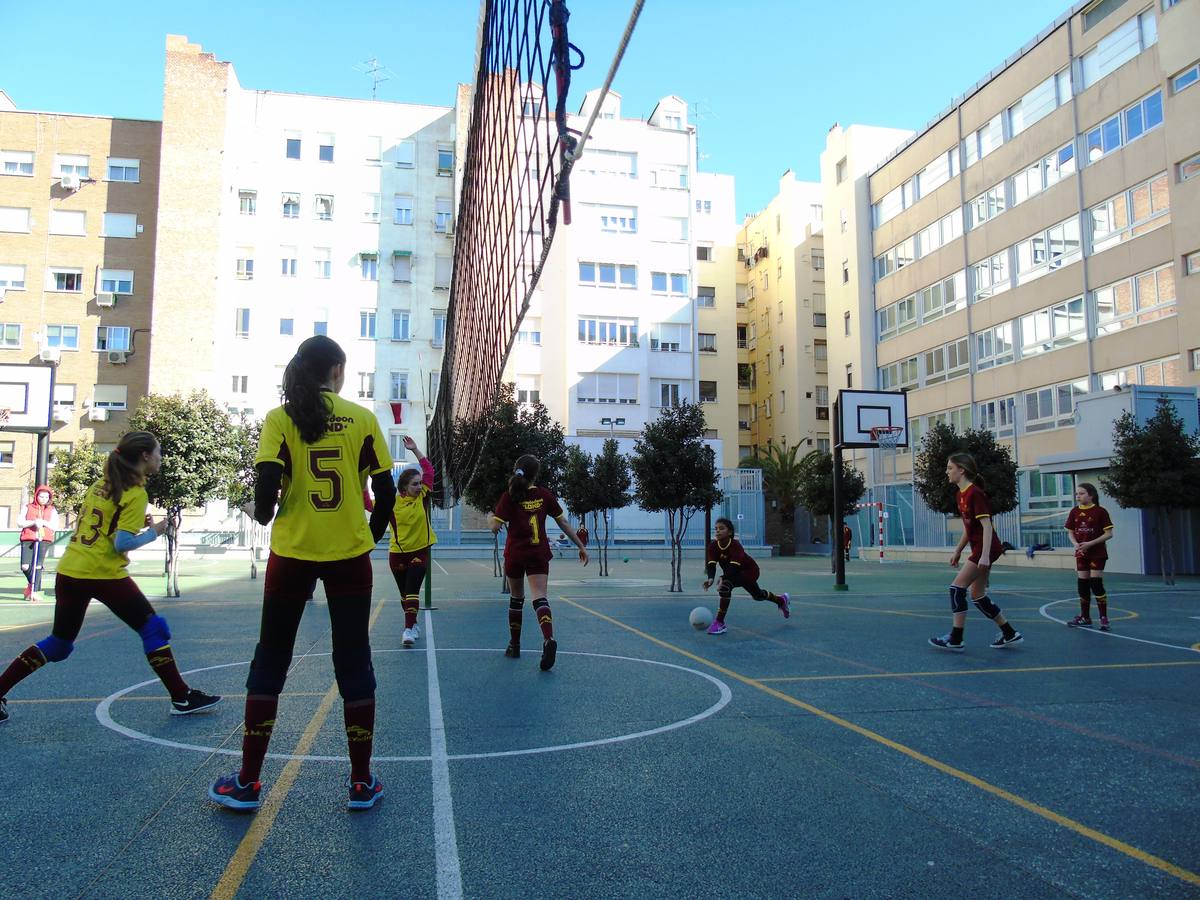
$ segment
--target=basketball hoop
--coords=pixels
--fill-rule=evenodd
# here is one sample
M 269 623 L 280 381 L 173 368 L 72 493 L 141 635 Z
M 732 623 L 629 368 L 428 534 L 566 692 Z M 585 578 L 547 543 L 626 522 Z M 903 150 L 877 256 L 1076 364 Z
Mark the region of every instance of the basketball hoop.
M 880 449 L 889 449 L 894 450 L 897 448 L 903 429 L 901 426 L 878 426 L 869 429 L 872 438 L 878 445 Z

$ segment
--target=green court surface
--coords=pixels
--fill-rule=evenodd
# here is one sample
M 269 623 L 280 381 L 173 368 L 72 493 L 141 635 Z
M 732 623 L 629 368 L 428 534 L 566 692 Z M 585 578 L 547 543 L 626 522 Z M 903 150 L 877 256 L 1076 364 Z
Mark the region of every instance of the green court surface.
M 161 564 L 138 562 L 133 574 L 171 625 L 175 652 L 191 684 L 226 697 L 211 715 L 174 718 L 132 632 L 95 603 L 69 661 L 44 667 L 10 692 L 0 765 L 7 786 L 6 893 L 11 896 L 316 897 L 1200 897 L 1200 838 L 1194 824 L 1200 785 L 1200 579 L 1185 579 L 1171 589 L 1152 579 L 1107 575 L 1112 633 L 1065 628 L 1076 611 L 1073 573 L 997 568 L 991 594 L 1026 640 L 993 651 L 994 627 L 972 608 L 962 655 L 938 652 L 926 640 L 949 629 L 948 566 L 850 562 L 846 593 L 834 593 L 827 559 L 762 559 L 763 587 L 792 594 L 792 617 L 736 592 L 724 636 L 709 636 L 688 626 L 690 609 L 717 604 L 694 560 L 685 572 L 685 594 L 668 593 L 668 561 L 614 557 L 609 578 L 566 558 L 553 562 L 549 594 L 560 651 L 553 671 L 538 671 L 540 636 L 527 603 L 522 658 L 505 659 L 507 602 L 487 560 L 438 560 L 432 611 L 421 611 L 422 636 L 413 649 L 402 649 L 403 614 L 385 561 L 377 560 L 372 642 L 379 691 L 374 763 L 386 790 L 377 808 L 357 815 L 345 811 L 345 739 L 330 658 L 329 624 L 322 592 L 306 612 L 264 774 L 265 807 L 253 816 L 231 814 L 205 799 L 209 783 L 237 766 L 245 676 L 257 636 L 262 580 L 250 581 L 248 562 L 184 560 L 181 599 L 165 599 Z M 0 665 L 47 632 L 53 603 L 23 603 L 19 576 L 0 579 Z

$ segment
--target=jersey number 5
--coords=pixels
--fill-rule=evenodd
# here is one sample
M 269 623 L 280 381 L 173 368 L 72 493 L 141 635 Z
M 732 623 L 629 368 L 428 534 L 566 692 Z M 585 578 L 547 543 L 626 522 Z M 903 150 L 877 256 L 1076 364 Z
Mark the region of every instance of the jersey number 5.
M 322 462 L 331 461 L 335 466 L 342 458 L 342 449 L 336 448 L 313 448 L 308 451 L 309 472 L 318 485 L 325 481 L 325 490 L 315 490 L 309 492 L 310 501 L 315 509 L 322 511 L 336 510 L 340 507 L 343 496 L 342 476 L 336 469 L 324 468 Z

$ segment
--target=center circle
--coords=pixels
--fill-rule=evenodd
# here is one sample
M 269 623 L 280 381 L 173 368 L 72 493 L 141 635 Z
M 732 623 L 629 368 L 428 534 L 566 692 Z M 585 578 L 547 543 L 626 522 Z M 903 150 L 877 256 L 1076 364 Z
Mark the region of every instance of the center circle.
M 724 682 L 704 672 L 675 664 L 633 657 L 576 651 L 559 651 L 559 656 L 573 656 L 633 662 L 675 670 L 697 676 L 716 686 L 720 696 L 715 703 L 695 715 L 654 728 L 595 740 L 503 751 L 447 755 L 449 760 L 483 759 L 531 755 L 580 749 L 641 739 L 692 725 L 717 713 L 732 700 L 731 690 Z M 122 689 L 103 699 L 94 712 L 101 725 L 129 738 L 166 747 L 204 753 L 240 757 L 242 750 L 193 744 L 162 738 L 132 729 L 115 721 L 110 712 L 112 704 L 126 695 L 147 686 L 161 683 L 156 677 Z M 310 762 L 349 762 L 348 756 L 268 753 L 266 758 Z M 388 756 L 372 755 L 373 762 L 429 762 L 431 756 Z M 181 674 L 188 675 L 238 666 L 249 666 L 249 660 L 191 669 Z M 495 653 L 502 652 L 489 648 L 439 648 L 433 652 L 468 652 Z M 421 653 L 429 651 L 394 648 L 372 651 L 373 655 L 388 653 Z M 330 656 L 330 653 L 308 653 L 301 656 Z

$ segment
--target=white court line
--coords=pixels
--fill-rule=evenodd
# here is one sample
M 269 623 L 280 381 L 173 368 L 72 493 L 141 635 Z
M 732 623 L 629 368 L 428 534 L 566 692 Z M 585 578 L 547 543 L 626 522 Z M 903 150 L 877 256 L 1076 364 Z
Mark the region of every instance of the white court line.
M 451 796 L 447 746 L 440 693 L 432 616 L 430 611 L 425 611 L 426 654 L 430 726 L 430 748 L 432 767 L 434 836 L 438 897 L 442 900 L 461 900 L 463 891 Z
M 440 569 L 442 573 L 448 575 L 448 571 L 435 559 L 432 559 L 435 566 Z
M 1076 631 L 1093 633 L 1102 636 L 1127 640 L 1166 648 L 1183 650 L 1187 652 L 1200 653 L 1200 651 L 1188 646 L 1171 644 L 1144 639 L 1116 633 L 1111 631 L 1105 632 L 1090 628 L 1077 628 Z M 1061 600 L 1053 601 L 1044 605 L 1039 609 L 1039 613 L 1044 617 L 1065 626 L 1067 621 L 1058 619 L 1050 615 L 1047 611 L 1049 607 L 1061 603 L 1074 603 L 1076 598 Z

